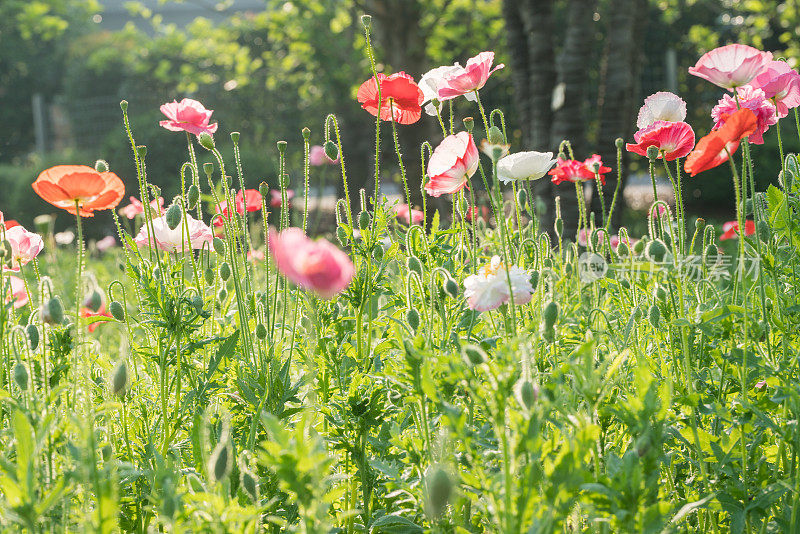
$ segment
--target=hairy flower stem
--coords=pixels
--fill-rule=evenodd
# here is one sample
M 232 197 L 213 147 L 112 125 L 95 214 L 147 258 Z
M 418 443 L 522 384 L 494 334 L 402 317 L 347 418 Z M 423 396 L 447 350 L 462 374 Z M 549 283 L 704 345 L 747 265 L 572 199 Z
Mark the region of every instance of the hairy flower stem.
M 412 205 L 406 174 L 404 166 L 399 142 L 396 127 L 396 122 L 394 118 L 394 107 L 393 100 L 390 99 L 391 120 L 393 139 L 401 175 L 402 182 L 404 187 L 406 203 L 410 209 Z
M 200 184 L 200 180 L 199 169 L 193 143 L 192 142 L 192 137 L 190 133 L 186 132 L 188 150 L 193 171 L 194 171 L 193 180 L 193 185 L 197 186 L 199 192 Z M 198 201 L 196 208 L 197 219 L 202 221 L 203 214 L 202 209 L 202 202 Z
M 82 333 L 80 312 L 82 301 L 82 284 L 84 253 L 84 249 L 82 219 L 80 213 L 80 204 L 79 200 L 75 200 L 75 208 L 77 229 L 76 244 L 76 262 L 75 301 L 75 325 L 74 330 L 75 344 L 72 353 L 72 367 L 75 374 L 75 381 L 73 385 L 73 405 L 76 399 L 78 379 L 77 366 L 79 362 L 79 355 L 81 351 Z M 87 390 L 87 397 L 91 396 Z M 87 381 L 87 388 L 90 386 Z M 89 379 L 87 370 L 87 380 Z
M 509 290 L 509 298 L 511 313 L 511 329 L 514 336 L 517 335 L 516 306 L 514 301 L 513 286 L 510 275 L 509 258 L 509 245 L 506 233 L 506 226 L 503 214 L 503 199 L 502 192 L 497 172 L 497 159 L 493 157 L 492 170 L 494 182 L 494 195 L 490 194 L 490 196 L 496 196 L 495 202 L 499 202 L 499 209 L 495 211 L 497 226 L 500 232 L 504 266 Z
M 666 160 L 665 155 L 662 150 L 662 159 L 663 165 L 675 193 L 676 199 L 678 226 L 679 224 L 679 250 L 680 254 L 685 254 L 685 238 L 686 234 L 685 227 L 685 217 L 683 209 L 683 202 L 681 189 L 682 187 L 680 181 L 676 182 L 670 170 Z

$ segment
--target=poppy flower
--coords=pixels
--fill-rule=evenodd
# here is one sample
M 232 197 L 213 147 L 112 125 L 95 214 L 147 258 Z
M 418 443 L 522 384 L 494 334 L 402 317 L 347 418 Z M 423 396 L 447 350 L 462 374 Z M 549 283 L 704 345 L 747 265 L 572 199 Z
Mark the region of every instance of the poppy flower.
M 84 318 L 97 317 L 105 317 L 112 318 L 112 315 L 107 311 L 104 303 L 102 303 L 97 311 L 93 311 L 86 307 L 81 308 L 80 316 Z M 97 327 L 107 321 L 98 321 L 92 323 L 88 325 L 88 330 L 90 333 L 94 332 Z
M 175 101 L 161 105 L 159 110 L 169 119 L 160 121 L 159 125 L 170 131 L 185 131 L 197 135 L 204 132 L 211 134 L 215 133 L 218 127 L 217 123 L 210 124 L 209 121 L 213 111 L 205 108 L 200 102 L 188 98 L 184 98 L 179 102 Z
M 473 217 L 477 217 L 478 219 L 482 219 L 488 221 L 491 213 L 490 209 L 484 205 L 479 206 L 475 206 L 470 209 L 469 207 L 465 214 L 465 219 L 468 221 L 472 221 Z
M 730 90 L 747 84 L 763 72 L 772 59 L 772 54 L 746 45 L 733 44 L 716 48 L 703 55 L 694 67 L 689 68 L 689 73 L 707 80 L 720 87 Z
M 426 192 L 433 197 L 438 197 L 443 194 L 454 193 L 462 189 L 466 184 L 469 178 L 476 172 L 479 162 L 479 154 L 473 138 L 470 133 L 463 131 L 456 134 L 447 136 L 436 148 L 432 154 L 427 166 L 427 173 L 430 179 L 425 185 Z
M 115 208 L 121 200 L 124 194 L 124 185 L 121 179 L 115 174 L 111 172 L 99 172 L 90 167 L 82 165 L 59 165 L 43 171 L 32 185 L 35 192 L 43 199 L 54 206 L 64 209 L 70 213 L 76 214 L 76 202 L 78 206 L 78 214 L 83 217 L 92 217 L 95 211 Z
M 498 179 L 505 183 L 523 180 L 536 180 L 541 178 L 546 175 L 556 162 L 552 152 L 544 152 L 529 151 L 525 152 L 520 152 L 508 155 L 499 160 L 497 164 Z
M 493 68 L 494 52 L 486 51 L 473 57 L 468 60 L 465 67 L 452 71 L 445 75 L 443 80 L 444 86 L 439 88 L 438 93 L 438 100 L 445 101 L 480 90 L 486 83 L 490 75 L 497 70 L 504 68 L 504 64 L 499 64 Z
M 129 219 L 134 219 L 136 215 L 144 213 L 144 207 L 140 200 L 132 196 L 129 197 L 130 203 L 122 208 L 118 209 L 118 214 Z M 150 201 L 151 209 L 160 216 L 164 210 L 164 200 L 162 196 L 157 199 Z
M 170 252 L 174 252 L 183 249 L 185 240 L 183 224 L 179 224 L 175 229 L 170 229 L 166 221 L 166 215 L 152 220 L 155 244 L 158 249 Z M 210 243 L 213 238 L 212 230 L 204 223 L 191 217 L 188 213 L 184 213 L 191 242 L 192 249 L 201 249 L 204 243 Z M 147 226 L 144 224 L 134 241 L 140 246 L 146 246 L 150 245 Z
M 7 230 L 16 226 L 19 226 L 19 224 L 16 220 L 8 219 L 4 219 L 4 216 L 2 211 L 0 211 L 0 224 L 4 224 Z
M 782 118 L 787 116 L 789 110 L 800 105 L 800 74 L 789 66 L 785 61 L 771 61 L 765 70 L 754 79 L 750 85 L 763 91 L 767 99 L 772 99 L 775 105 L 778 117 Z
M 556 167 L 547 173 L 552 176 L 552 182 L 557 185 L 565 181 L 578 182 L 595 179 L 595 166 L 598 166 L 597 171 L 601 183 L 605 186 L 605 178 L 604 174 L 610 172 L 611 168 L 604 166 L 599 155 L 596 154 L 582 162 L 575 160 L 567 160 L 558 158 Z
M 421 105 L 423 101 L 423 94 L 421 89 L 414 81 L 412 77 L 403 72 L 398 72 L 388 76 L 382 73 L 377 73 L 377 79 L 373 77 L 365 81 L 358 89 L 357 99 L 364 109 L 376 117 L 380 108 L 380 118 L 386 121 L 393 120 L 400 124 L 411 124 L 417 122 L 421 116 Z M 381 97 L 380 106 L 378 98 L 378 84 L 380 84 Z
M 637 120 L 637 128 L 642 129 L 647 127 L 657 121 L 680 122 L 685 120 L 687 114 L 685 101 L 673 93 L 669 92 L 658 92 L 651 95 L 645 99 L 644 104 L 640 109 Z
M 43 248 L 43 242 L 42 237 L 35 233 L 27 231 L 24 227 L 18 225 L 5 231 L 5 237 L 11 247 L 11 271 L 19 271 L 21 266 L 25 265 L 35 258 L 39 254 Z
M 728 116 L 722 126 L 700 139 L 695 148 L 687 157 L 684 167 L 687 173 L 694 176 L 701 172 L 715 167 L 725 162 L 738 148 L 741 138 L 752 134 L 757 129 L 757 120 L 755 115 L 751 110 L 744 108 Z
M 354 276 L 354 266 L 348 255 L 325 240 L 314 241 L 308 238 L 300 228 L 292 227 L 279 233 L 270 228 L 269 248 L 278 269 L 282 273 L 296 285 L 315 292 L 325 299 L 330 299 L 348 286 Z
M 4 302 L 9 302 L 14 301 L 13 308 L 20 308 L 24 306 L 28 303 L 28 295 L 26 290 L 24 281 L 16 276 L 9 275 L 3 277 L 3 285 L 2 289 L 5 297 Z
M 243 195 L 241 190 L 236 193 L 235 200 L 237 213 L 242 215 L 246 212 L 252 212 L 260 210 L 262 206 L 262 196 L 258 190 L 254 189 L 246 189 Z M 226 201 L 222 201 L 217 208 L 217 214 L 221 212 L 224 217 L 228 218 L 229 214 Z M 214 225 L 220 227 L 225 223 L 219 218 L 215 218 Z
M 270 193 L 271 197 L 270 202 L 270 206 L 274 208 L 279 208 L 282 204 L 282 195 L 280 190 L 271 190 Z M 294 190 L 288 189 L 286 191 L 287 203 L 291 206 L 291 200 L 294 198 L 295 194 Z
M 312 166 L 317 166 L 330 165 L 338 163 L 338 158 L 335 160 L 331 160 L 326 154 L 323 146 L 319 145 L 314 145 L 310 147 L 309 154 L 309 164 Z
M 99 252 L 104 252 L 116 246 L 117 242 L 114 236 L 108 235 L 94 243 L 96 247 Z
M 778 120 L 775 105 L 765 98 L 765 94 L 761 89 L 757 89 L 750 86 L 744 86 L 736 89 L 738 100 L 726 94 L 712 110 L 711 114 L 716 123 L 714 128 L 719 129 L 730 115 L 742 108 L 750 109 L 755 115 L 757 122 L 757 129 L 747 138 L 752 144 L 764 144 L 763 135 L 770 126 L 776 124 Z
M 477 274 L 466 277 L 464 281 L 465 290 L 464 294 L 469 308 L 476 311 L 490 311 L 510 301 L 512 292 L 509 291 L 509 276 L 511 281 L 514 303 L 518 305 L 530 302 L 534 290 L 530 282 L 530 273 L 515 265 L 509 266 L 507 274 L 499 256 L 494 256 L 490 263 L 480 268 Z
M 636 143 L 626 143 L 627 150 L 643 156 L 647 156 L 647 150 L 651 145 L 659 148 L 659 159 L 663 155 L 667 161 L 672 161 L 678 158 L 686 156 L 694 147 L 695 135 L 690 125 L 684 122 L 671 122 L 659 120 L 633 134 Z
M 422 211 L 411 208 L 408 204 L 397 204 L 393 209 L 398 219 L 402 220 L 408 224 L 419 224 L 424 218 L 424 214 Z
M 446 79 L 450 76 L 455 76 L 462 72 L 463 68 L 458 62 L 453 65 L 436 67 L 425 73 L 421 78 L 419 82 L 419 86 L 423 92 L 423 104 L 426 114 L 433 116 L 437 116 L 437 111 L 432 101 L 439 98 L 439 90 L 447 85 Z M 472 92 L 464 95 L 469 101 L 477 101 L 477 96 Z
M 726 240 L 739 237 L 739 223 L 736 221 L 730 221 L 723 224 L 723 232 L 720 236 L 719 240 Z M 753 220 L 745 220 L 745 236 L 753 235 L 755 232 L 755 224 Z

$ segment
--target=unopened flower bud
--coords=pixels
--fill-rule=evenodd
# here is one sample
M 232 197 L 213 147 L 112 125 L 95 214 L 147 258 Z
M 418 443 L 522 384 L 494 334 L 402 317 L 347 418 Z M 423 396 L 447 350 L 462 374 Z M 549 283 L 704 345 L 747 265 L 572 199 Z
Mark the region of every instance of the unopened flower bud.
M 112 301 L 109 305 L 109 311 L 116 320 L 121 322 L 125 320 L 125 311 L 121 303 L 117 301 Z
M 651 324 L 653 328 L 658 329 L 660 324 L 660 308 L 654 304 L 650 306 L 648 315 L 648 319 Z
M 165 220 L 170 230 L 175 230 L 181 222 L 183 213 L 183 211 L 180 205 L 176 203 L 172 203 L 169 207 L 166 212 L 165 216 Z
M 757 224 L 757 234 L 760 241 L 765 242 L 769 242 L 771 235 L 771 230 L 769 224 L 764 220 L 760 220 Z
M 301 133 L 303 137 L 304 140 L 308 140 L 310 137 L 311 132 L 309 128 L 305 127 L 301 130 Z
M 14 366 L 12 371 L 14 383 L 18 386 L 19 389 L 23 391 L 27 391 L 29 384 L 29 375 L 28 370 L 24 363 L 19 360 Z
M 623 139 L 621 138 L 617 138 L 615 141 L 615 145 L 617 149 L 621 150 L 625 147 L 625 143 Z
M 33 324 L 28 324 L 26 327 L 26 333 L 29 340 L 30 347 L 33 352 L 37 349 L 40 340 L 38 328 Z
M 458 295 L 458 285 L 453 279 L 448 277 L 443 286 L 445 293 L 452 298 L 456 298 Z
M 258 338 L 262 340 L 266 338 L 268 333 L 266 328 L 264 324 L 262 323 L 258 323 L 255 330 L 255 333 Z
M 106 172 L 108 172 L 109 168 L 108 164 L 105 160 L 99 159 L 95 162 L 95 169 L 96 171 L 101 173 Z
M 384 256 L 384 249 L 381 243 L 377 243 L 373 248 L 372 251 L 372 255 L 373 259 L 377 262 L 381 262 Z
M 465 345 L 463 349 L 463 355 L 467 363 L 472 366 L 476 366 L 481 364 L 487 361 L 488 357 L 483 349 L 475 345 Z
M 661 262 L 664 258 L 667 252 L 667 246 L 661 239 L 655 239 L 649 243 L 646 250 L 646 255 L 650 261 L 655 262 Z
M 537 386 L 528 379 L 521 379 L 515 384 L 514 391 L 517 400 L 522 407 L 527 410 L 531 410 L 534 406 L 535 403 L 538 398 L 539 390 Z
M 217 299 L 220 304 L 224 303 L 226 301 L 228 294 L 227 290 L 223 287 L 219 291 L 217 295 Z
M 336 230 L 336 234 L 337 238 L 342 246 L 347 246 L 348 243 L 347 234 L 346 230 L 343 227 L 339 226 Z
M 187 192 L 187 204 L 189 209 L 194 209 L 199 201 L 200 193 L 198 186 L 193 184 L 189 188 Z
M 518 205 L 524 208 L 527 202 L 527 193 L 525 189 L 519 189 L 517 192 L 517 197 L 516 197 Z
M 214 284 L 214 270 L 209 267 L 205 270 L 204 274 L 204 278 L 206 283 L 206 285 L 210 286 Z
M 228 262 L 224 262 L 220 265 L 219 272 L 220 276 L 223 281 L 227 281 L 230 277 L 232 273 L 231 268 Z
M 232 461 L 232 450 L 226 435 L 223 440 L 219 442 L 209 458 L 208 470 L 209 478 L 214 482 L 224 480 L 230 473 Z
M 496 126 L 491 126 L 486 134 L 490 144 L 495 145 L 500 145 L 504 144 L 505 140 L 501 130 Z
M 532 288 L 535 290 L 537 288 L 540 277 L 539 271 L 535 270 L 534 270 L 532 271 L 531 271 L 529 280 Z
M 252 472 L 248 469 L 244 468 L 240 468 L 240 484 L 244 491 L 250 498 L 253 503 L 257 502 L 259 498 L 259 492 L 258 481 Z
M 413 308 L 409 308 L 406 312 L 406 319 L 409 325 L 415 332 L 419 328 L 420 322 L 420 316 L 417 310 Z
M 552 329 L 555 325 L 557 321 L 559 313 L 560 308 L 557 302 L 551 300 L 545 307 L 543 311 L 543 316 L 544 328 L 548 330 Z
M 203 312 L 204 304 L 203 298 L 199 294 L 195 294 L 191 302 L 192 306 L 199 315 Z
M 421 276 L 422 274 L 422 266 L 419 259 L 415 256 L 409 256 L 407 260 L 407 264 L 408 270 L 417 274 Z
M 617 255 L 623 258 L 629 256 L 630 254 L 630 249 L 627 243 L 623 241 L 620 241 L 617 246 L 616 251 Z
M 101 294 L 96 290 L 92 290 L 87 297 L 84 299 L 83 306 L 87 308 L 93 312 L 97 312 L 101 306 L 103 300 Z
M 358 225 L 360 230 L 364 231 L 369 228 L 371 221 L 371 217 L 368 211 L 363 211 L 359 214 L 358 221 Z
M 659 152 L 659 151 L 657 147 L 653 145 L 652 145 L 647 148 L 646 154 L 648 158 L 651 162 L 656 162 L 654 161 L 658 158 Z
M 202 147 L 208 149 L 206 150 L 211 150 L 215 148 L 215 144 L 212 135 L 207 132 L 201 132 L 197 137 L 199 142 Z
M 266 182 L 262 181 L 259 185 L 259 189 L 258 187 L 259 192 L 262 196 L 262 198 L 266 198 L 269 197 L 270 191 L 269 185 Z
M 111 371 L 109 382 L 109 390 L 111 394 L 117 397 L 123 397 L 128 388 L 129 384 L 129 373 L 127 364 L 125 360 L 120 360 Z
M 212 247 L 216 253 L 220 255 L 224 255 L 226 250 L 225 242 L 219 237 L 215 237 L 212 241 Z
M 339 156 L 339 152 L 337 144 L 330 140 L 329 140 L 324 143 L 324 151 L 326 156 L 332 161 L 336 161 Z
M 557 235 L 557 236 L 561 237 L 563 234 L 563 219 L 559 218 L 556 218 L 554 224 L 554 229 Z
M 64 318 L 63 305 L 58 297 L 53 297 L 44 304 L 41 309 L 41 318 L 42 322 L 53 325 L 60 324 L 62 323 Z
M 453 484 L 450 474 L 443 468 L 439 466 L 431 466 L 426 473 L 425 480 L 426 488 L 431 511 L 433 517 L 439 517 L 445 510 L 449 502 L 453 488 Z

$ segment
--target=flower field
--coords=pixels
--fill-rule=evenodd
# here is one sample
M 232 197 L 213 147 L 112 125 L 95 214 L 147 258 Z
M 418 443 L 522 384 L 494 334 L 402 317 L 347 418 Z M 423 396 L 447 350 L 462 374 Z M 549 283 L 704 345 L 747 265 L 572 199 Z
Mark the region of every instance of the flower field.
M 280 190 L 255 181 L 241 165 L 238 132 L 198 101 L 187 98 L 162 105 L 163 142 L 186 145 L 186 162 L 173 174 L 181 193 L 170 200 L 147 180 L 148 148 L 137 144 L 123 100 L 120 114 L 137 168 L 137 187 L 130 191 L 104 160 L 89 166 L 66 161 L 31 178 L 32 193 L 74 217 L 73 234 L 23 228 L 9 211 L 0 215 L 2 249 L 0 337 L 0 530 L 12 532 L 296 532 L 313 533 L 800 532 L 800 299 L 800 163 L 794 154 L 775 153 L 783 169 L 766 191 L 757 191 L 752 154 L 785 123 L 799 123 L 800 74 L 770 53 L 740 44 L 710 50 L 688 72 L 718 86 L 720 99 L 704 124 L 687 124 L 686 104 L 676 93 L 658 92 L 643 101 L 634 138 L 616 140 L 617 162 L 574 152 L 568 140 L 544 153 L 510 145 L 503 109 L 484 109 L 480 94 L 494 89 L 492 74 L 503 67 L 489 51 L 415 77 L 377 72 L 370 41 L 370 18 L 363 19 L 371 70 L 355 96 L 364 111 L 363 136 L 375 135 L 374 189 L 351 196 L 338 119 L 333 114 L 319 121 L 325 144 L 312 146 L 307 128 L 302 148 L 278 141 Z M 597 213 L 583 202 L 585 187 L 602 192 L 607 175 L 624 176 L 624 150 L 649 166 L 655 200 L 648 211 L 645 236 L 611 227 L 619 193 Z M 719 166 L 729 167 L 737 217 L 720 228 L 685 214 L 682 185 Z M 565 234 L 558 201 L 554 228 L 539 228 L 530 183 L 538 179 L 574 184 L 579 204 L 578 233 Z M 323 236 L 308 235 L 309 182 L 322 165 L 335 169 L 345 194 L 336 204 L 336 226 Z M 402 153 L 397 130 L 419 121 L 431 121 L 438 133 L 421 147 L 425 168 L 422 205 L 414 206 Z M 396 154 L 404 201 L 390 202 L 382 195 L 380 145 L 388 140 Z M 84 232 L 105 209 L 113 213 L 117 235 L 86 246 Z M 288 153 L 303 151 L 303 191 L 288 190 Z M 675 189 L 675 206 L 657 198 L 656 173 L 666 174 Z M 455 116 L 453 100 L 466 98 L 475 116 Z M 223 155 L 215 140 L 229 134 L 234 150 Z M 215 163 L 199 163 L 198 154 L 211 155 Z

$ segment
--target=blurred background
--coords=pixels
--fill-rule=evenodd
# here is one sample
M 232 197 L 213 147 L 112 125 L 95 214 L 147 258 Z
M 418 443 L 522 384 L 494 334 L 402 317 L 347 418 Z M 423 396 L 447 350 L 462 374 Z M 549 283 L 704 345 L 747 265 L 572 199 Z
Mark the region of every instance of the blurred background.
M 597 152 L 616 169 L 615 138 L 631 140 L 642 98 L 661 90 L 675 91 L 688 102 L 689 121 L 699 138 L 711 128 L 710 110 L 722 93 L 714 86 L 686 73 L 702 53 L 720 44 L 740 41 L 794 60 L 800 55 L 796 38 L 800 25 L 797 2 L 718 0 L 145 0 L 3 0 L 0 4 L 0 211 L 28 226 L 37 214 L 59 212 L 35 196 L 30 185 L 41 170 L 56 164 L 89 164 L 103 158 L 126 183 L 129 193 L 138 195 L 130 144 L 123 129 L 119 101 L 126 99 L 137 144 L 147 145 L 148 178 L 161 187 L 167 200 L 178 191 L 180 165 L 187 159 L 185 136 L 159 128 L 159 104 L 188 96 L 202 101 L 219 124 L 216 141 L 232 164 L 229 132 L 240 131 L 245 179 L 251 188 L 262 181 L 277 184 L 277 140 L 289 142 L 291 185 L 302 188 L 302 127 L 312 129 L 311 144 L 322 144 L 325 115 L 335 113 L 341 125 L 351 193 L 371 185 L 375 122 L 355 101 L 355 91 L 370 73 L 360 15 L 370 13 L 379 69 L 388 73 L 403 70 L 417 79 L 430 68 L 465 60 L 488 49 L 507 67 L 495 73 L 481 94 L 485 107 L 503 109 L 513 150 L 557 150 L 560 140 L 570 138 L 578 160 Z M 690 213 L 726 218 L 734 211 L 729 171 L 722 167 L 683 182 Z M 645 158 L 624 156 L 626 209 L 618 211 L 617 224 L 640 225 L 649 183 Z M 418 186 L 421 175 L 419 145 L 425 138 L 435 145 L 442 137 L 435 119 L 423 115 L 421 122 L 400 130 L 406 167 Z M 774 183 L 780 165 L 774 127 L 753 150 L 760 184 Z M 552 196 L 574 197 L 574 188 L 557 189 L 544 179 L 535 183 L 543 218 L 552 217 Z M 399 182 L 390 128 L 383 128 L 382 181 Z M 312 173 L 315 188 L 342 189 L 336 167 L 324 167 Z M 789 152 L 800 147 L 792 114 L 782 122 L 784 145 Z M 472 104 L 461 98 L 455 105 L 456 120 L 479 114 Z M 110 231 L 110 217 L 98 216 L 87 229 L 96 236 Z M 74 223 L 65 212 L 57 214 L 59 227 Z M 613 176 L 605 192 L 613 193 Z

